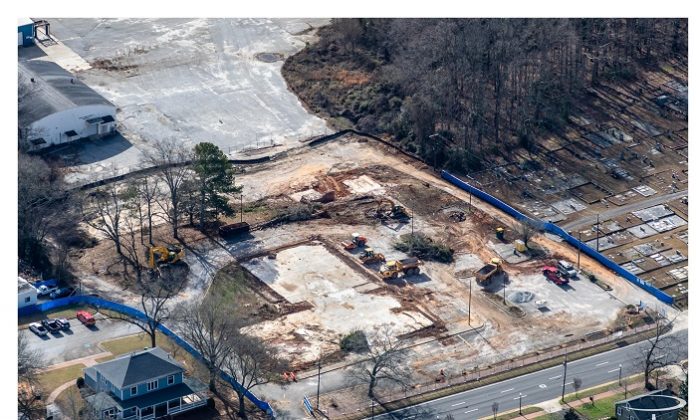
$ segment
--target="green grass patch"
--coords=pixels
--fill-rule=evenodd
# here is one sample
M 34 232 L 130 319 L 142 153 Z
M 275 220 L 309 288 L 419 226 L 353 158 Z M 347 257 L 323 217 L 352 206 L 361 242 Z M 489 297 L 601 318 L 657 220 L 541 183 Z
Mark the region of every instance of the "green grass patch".
M 594 404 L 590 402 L 587 402 L 578 407 L 574 408 L 582 417 L 594 419 L 599 418 L 612 417 L 615 413 L 615 402 L 625 399 L 623 391 L 620 393 L 603 399 L 595 400 Z M 643 390 L 633 390 L 633 392 L 629 391 L 628 396 L 638 395 L 643 393 Z
M 216 273 L 209 289 L 204 299 L 204 303 L 213 298 L 222 300 L 225 306 L 229 307 L 230 314 L 235 313 L 247 322 L 254 323 L 274 318 L 278 315 L 273 307 L 266 302 L 253 287 L 258 281 L 253 275 L 246 270 L 235 263 L 226 266 Z
M 419 233 L 409 234 L 402 235 L 399 242 L 394 245 L 395 249 L 424 260 L 435 261 L 446 263 L 452 262 L 454 251 L 443 243 L 433 241 L 431 238 Z
M 78 377 L 82 376 L 82 371 L 86 366 L 80 362 L 79 364 L 71 365 L 63 368 L 55 369 L 42 373 L 39 377 L 39 381 L 41 388 L 46 395 L 48 395 L 61 385 L 69 381 L 75 381 Z
M 633 376 L 628 378 L 624 378 L 621 385 L 616 381 L 599 386 L 583 390 L 577 393 L 572 392 L 572 385 L 566 389 L 565 403 L 567 403 L 605 392 L 614 390 L 616 391 L 620 391 L 623 396 L 623 385 L 624 381 L 627 381 L 629 385 L 641 382 L 643 381 L 642 376 L 638 375 Z
M 497 415 L 496 420 L 509 420 L 514 419 L 520 416 L 519 410 L 511 411 Z M 525 415 L 543 411 L 542 407 L 531 406 L 527 407 L 523 407 L 522 414 Z M 493 415 L 489 417 L 486 417 L 486 420 L 493 419 Z

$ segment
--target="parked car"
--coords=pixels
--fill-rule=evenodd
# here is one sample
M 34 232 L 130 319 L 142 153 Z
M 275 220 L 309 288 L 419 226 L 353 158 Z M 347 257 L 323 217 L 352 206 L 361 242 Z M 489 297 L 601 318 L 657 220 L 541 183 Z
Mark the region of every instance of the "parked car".
M 42 285 L 37 288 L 37 292 L 38 296 L 46 296 L 59 289 L 58 288 L 57 286 L 52 286 Z
M 86 326 L 94 326 L 96 321 L 95 320 L 93 316 L 90 312 L 82 310 L 76 312 L 76 317 L 80 322 Z
M 57 324 L 61 327 L 62 330 L 68 330 L 71 328 L 70 324 L 68 320 L 64 318 L 61 318 L 56 320 Z
M 54 291 L 50 293 L 50 297 L 51 299 L 55 299 L 69 296 L 74 293 L 74 289 L 71 287 L 67 287 L 65 288 L 61 288 Z
M 48 331 L 47 330 L 42 324 L 38 322 L 34 322 L 29 325 L 29 329 L 33 332 L 40 337 L 44 337 L 47 336 Z
M 50 333 L 56 332 L 62 329 L 60 324 L 59 324 L 58 320 L 54 319 L 45 319 L 41 321 L 41 323 Z
M 561 274 L 562 275 L 569 278 L 573 278 L 577 277 L 578 274 L 573 265 L 566 261 L 562 260 L 560 260 L 557 265 L 558 268 Z

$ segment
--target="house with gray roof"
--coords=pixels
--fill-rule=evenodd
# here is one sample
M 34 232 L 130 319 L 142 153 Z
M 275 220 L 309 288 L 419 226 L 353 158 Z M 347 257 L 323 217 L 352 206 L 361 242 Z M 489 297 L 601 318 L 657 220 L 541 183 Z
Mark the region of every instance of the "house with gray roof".
M 183 366 L 162 349 L 157 347 L 133 353 L 83 369 L 85 384 L 94 394 L 85 397 L 85 399 L 100 419 L 121 419 L 144 420 L 165 418 L 189 411 L 207 404 L 208 390 L 206 385 L 192 378 L 185 377 Z
M 62 144 L 85 138 L 99 138 L 111 135 L 115 132 L 116 116 L 116 107 L 99 94 L 56 63 L 39 59 L 19 61 L 18 109 L 19 135 L 21 146 L 29 151 L 35 151 L 55 145 Z

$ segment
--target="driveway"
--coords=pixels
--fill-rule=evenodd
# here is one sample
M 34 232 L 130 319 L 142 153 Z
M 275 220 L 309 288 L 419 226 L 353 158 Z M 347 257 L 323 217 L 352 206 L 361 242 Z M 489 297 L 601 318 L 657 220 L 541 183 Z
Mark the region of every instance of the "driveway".
M 27 329 L 26 332 L 30 348 L 40 350 L 47 365 L 51 365 L 99 353 L 104 351 L 98 347 L 98 343 L 116 338 L 141 332 L 139 328 L 127 322 L 98 317 L 96 325 L 93 329 L 84 326 L 76 319 L 70 319 L 71 329 L 54 335 L 49 333 L 48 337 L 42 339 Z

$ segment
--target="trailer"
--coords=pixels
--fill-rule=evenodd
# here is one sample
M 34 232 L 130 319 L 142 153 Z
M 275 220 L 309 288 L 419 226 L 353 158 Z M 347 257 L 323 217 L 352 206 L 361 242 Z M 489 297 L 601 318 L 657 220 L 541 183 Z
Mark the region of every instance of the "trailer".
M 239 223 L 234 223 L 221 226 L 217 229 L 220 237 L 225 238 L 230 238 L 239 235 L 249 233 L 251 229 L 249 223 L 245 222 L 237 222 Z

